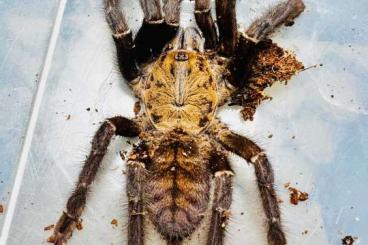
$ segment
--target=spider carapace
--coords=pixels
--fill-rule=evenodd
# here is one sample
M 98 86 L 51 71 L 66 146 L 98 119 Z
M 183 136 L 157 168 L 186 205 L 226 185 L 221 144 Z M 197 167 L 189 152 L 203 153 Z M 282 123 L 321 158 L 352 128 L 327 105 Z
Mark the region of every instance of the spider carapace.
M 155 128 L 165 131 L 171 128 L 179 128 L 189 133 L 198 133 L 213 119 L 217 105 L 218 97 L 217 82 L 213 77 L 209 63 L 206 56 L 198 52 L 191 50 L 178 49 L 163 53 L 156 63 L 153 66 L 151 73 L 145 83 L 143 95 L 143 100 L 145 104 L 147 114 Z
M 68 200 L 66 208 L 55 227 L 54 233 L 50 240 L 56 244 L 66 244 L 78 222 L 85 206 L 89 190 L 113 136 L 139 137 L 141 142 L 134 147 L 127 160 L 127 191 L 129 216 L 127 220 L 128 245 L 150 244 L 145 235 L 146 222 L 150 221 L 168 244 L 177 245 L 185 243 L 185 239 L 190 237 L 207 214 L 210 220 L 206 245 L 223 245 L 232 199 L 232 180 L 234 173 L 228 160 L 228 152 L 234 152 L 253 164 L 266 219 L 268 245 L 286 245 L 286 238 L 283 231 L 276 193 L 273 186 L 274 180 L 272 168 L 263 150 L 251 140 L 233 132 L 216 117 L 217 108 L 222 105 L 238 90 L 243 88 L 249 78 L 249 68 L 257 52 L 255 48 L 258 42 L 262 41 L 281 24 L 289 23 L 305 9 L 302 0 L 290 0 L 279 4 L 253 23 L 247 30 L 238 33 L 235 14 L 235 0 L 216 0 L 217 27 L 212 18 L 209 0 L 195 0 L 195 17 L 198 27 L 190 27 L 183 29 L 179 27 L 180 0 L 165 0 L 162 10 L 160 0 L 141 0 L 144 19 L 142 26 L 134 38 L 120 9 L 119 0 L 104 0 L 107 21 L 113 33 L 119 67 L 123 76 L 144 106 L 144 110 L 133 119 L 118 116 L 107 119 L 100 127 L 93 138 L 91 151 L 80 174 L 75 189 Z M 213 184 L 213 193 L 212 202 L 210 191 Z

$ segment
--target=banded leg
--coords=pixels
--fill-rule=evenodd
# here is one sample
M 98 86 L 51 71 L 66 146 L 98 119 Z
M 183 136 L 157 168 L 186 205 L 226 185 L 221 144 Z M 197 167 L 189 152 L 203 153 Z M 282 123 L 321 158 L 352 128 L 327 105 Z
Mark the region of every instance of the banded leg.
M 205 39 L 205 49 L 212 50 L 216 48 L 217 46 L 218 38 L 217 36 L 216 27 L 211 15 L 210 0 L 196 0 L 195 3 L 195 15 L 196 21 L 198 26 L 202 32 Z
M 228 159 L 224 156 L 217 156 L 217 162 L 220 162 L 218 168 L 214 174 L 215 177 L 214 182 L 215 185 L 214 190 L 214 196 L 212 208 L 212 213 L 209 232 L 206 245 L 224 245 L 225 231 L 230 214 L 230 208 L 232 201 L 232 181 L 233 173 L 229 165 Z
M 124 16 L 119 6 L 121 0 L 104 0 L 104 8 L 106 20 L 111 29 L 116 48 L 117 53 L 117 57 L 119 68 L 124 78 L 129 82 L 130 82 L 136 78 L 140 75 L 140 71 L 136 63 L 136 57 L 133 40 L 132 33 L 128 26 Z
M 274 176 L 271 164 L 270 163 L 262 149 L 252 141 L 240 135 L 231 132 L 227 127 L 222 124 L 218 124 L 211 129 L 213 136 L 226 148 L 242 157 L 254 165 L 257 182 L 264 210 L 266 215 L 268 226 L 268 234 L 267 236 L 269 245 L 286 245 L 286 238 L 282 229 L 280 213 L 276 192 L 274 188 Z
M 128 159 L 127 168 L 127 193 L 129 206 L 128 209 L 129 214 L 128 227 L 128 245 L 144 245 L 144 213 L 142 196 L 143 190 L 143 184 L 145 179 L 146 171 L 145 165 L 147 161 L 148 154 L 143 143 L 134 148 Z
M 92 148 L 90 154 L 86 160 L 79 176 L 78 181 L 73 192 L 67 201 L 66 210 L 61 216 L 56 225 L 53 235 L 48 239 L 58 245 L 65 245 L 71 236 L 73 231 L 77 224 L 85 206 L 88 192 L 93 181 L 100 166 L 101 161 L 106 153 L 109 144 L 113 135 L 119 135 L 129 137 L 134 137 L 138 135 L 140 130 L 136 123 L 123 117 L 115 117 L 109 119 L 102 124 L 96 133 L 92 141 Z
M 246 37 L 256 43 L 263 40 L 279 26 L 283 24 L 287 25 L 291 25 L 294 19 L 300 15 L 304 10 L 305 6 L 302 0 L 289 0 L 279 4 L 270 10 L 262 17 L 253 22 L 250 26 L 245 33 Z
M 236 47 L 238 32 L 237 34 L 236 10 L 235 8 L 236 4 L 236 0 L 216 0 L 216 10 L 217 22 L 219 30 L 219 53 L 227 57 L 231 57 L 234 53 Z
M 166 0 L 164 5 L 165 17 L 162 14 L 160 0 L 142 0 L 140 1 L 144 14 L 144 19 L 141 27 L 136 36 L 135 41 L 138 63 L 142 64 L 160 55 L 161 52 L 164 47 L 175 35 L 179 27 L 180 0 Z

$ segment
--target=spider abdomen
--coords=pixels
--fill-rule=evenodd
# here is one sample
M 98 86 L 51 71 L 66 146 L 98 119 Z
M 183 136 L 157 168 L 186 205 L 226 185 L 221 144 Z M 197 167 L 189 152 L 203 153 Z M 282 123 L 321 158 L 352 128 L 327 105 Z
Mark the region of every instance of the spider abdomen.
M 149 155 L 152 160 L 152 165 L 148 168 L 149 172 L 144 196 L 147 202 L 147 209 L 150 219 L 162 236 L 169 240 L 181 240 L 192 234 L 203 218 L 208 206 L 210 189 L 210 175 L 207 170 L 208 160 L 203 152 L 209 151 L 202 148 L 201 144 L 186 134 L 170 134 L 159 140 L 163 140 L 157 145 L 152 145 Z

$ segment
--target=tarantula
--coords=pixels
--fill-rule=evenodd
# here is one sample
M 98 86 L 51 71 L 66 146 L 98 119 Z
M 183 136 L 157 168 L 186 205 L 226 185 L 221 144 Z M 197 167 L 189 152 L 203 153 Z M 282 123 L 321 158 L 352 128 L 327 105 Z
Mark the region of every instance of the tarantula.
M 274 177 L 272 168 L 262 148 L 249 139 L 233 132 L 216 117 L 217 109 L 229 100 L 232 95 L 247 84 L 249 77 L 249 68 L 254 60 L 256 45 L 282 24 L 289 24 L 306 8 L 301 0 L 290 0 L 280 3 L 250 25 L 246 32 L 238 32 L 235 11 L 235 0 L 216 0 L 217 24 L 211 17 L 210 0 L 196 0 L 194 13 L 198 27 L 190 27 L 183 29 L 179 27 L 180 0 L 166 0 L 161 11 L 160 0 L 140 0 L 144 15 L 143 24 L 134 39 L 119 5 L 119 0 L 104 0 L 104 6 L 107 22 L 112 31 L 112 35 L 116 48 L 118 64 L 122 75 L 134 92 L 144 105 L 144 111 L 132 119 L 119 116 L 110 118 L 101 124 L 93 139 L 90 153 L 85 162 L 74 190 L 67 202 L 66 208 L 55 227 L 54 233 L 50 240 L 55 244 L 66 244 L 78 222 L 86 203 L 87 195 L 111 140 L 114 135 L 126 137 L 139 137 L 141 142 L 134 147 L 127 160 L 128 232 L 128 245 L 144 245 L 144 221 L 147 217 L 169 245 L 181 245 L 184 239 L 189 237 L 200 224 L 208 209 L 211 214 L 207 245 L 219 245 L 224 243 L 225 229 L 229 218 L 232 199 L 232 180 L 234 173 L 228 160 L 228 151 L 236 153 L 254 166 L 261 199 L 267 220 L 269 245 L 283 245 L 287 243 L 282 227 L 277 197 L 274 187 Z M 211 184 L 214 191 L 212 206 L 209 210 Z

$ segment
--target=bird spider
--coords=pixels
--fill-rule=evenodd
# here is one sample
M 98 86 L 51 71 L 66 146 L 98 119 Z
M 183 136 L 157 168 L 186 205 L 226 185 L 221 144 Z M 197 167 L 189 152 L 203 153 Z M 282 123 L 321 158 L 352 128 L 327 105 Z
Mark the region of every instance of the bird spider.
M 114 135 L 126 137 L 139 137 L 141 141 L 134 147 L 127 160 L 128 231 L 128 245 L 143 245 L 145 241 L 144 220 L 148 217 L 168 245 L 179 245 L 195 231 L 209 208 L 211 215 L 206 245 L 219 245 L 224 244 L 225 229 L 229 218 L 232 199 L 232 180 L 234 173 L 228 160 L 228 151 L 233 152 L 253 164 L 260 194 L 267 221 L 267 237 L 269 245 L 283 245 L 287 243 L 282 227 L 277 197 L 274 187 L 274 177 L 272 167 L 262 148 L 249 139 L 233 132 L 216 117 L 217 109 L 228 101 L 234 93 L 246 85 L 249 78 L 249 68 L 254 60 L 256 44 L 267 38 L 279 25 L 291 23 L 304 9 L 303 0 L 289 0 L 279 4 L 251 24 L 246 31 L 238 32 L 235 11 L 236 0 L 216 0 L 217 24 L 212 18 L 209 0 L 196 0 L 194 13 L 198 27 L 179 28 L 180 0 L 165 0 L 161 11 L 160 0 L 140 0 L 144 15 L 143 24 L 134 39 L 119 5 L 119 0 L 103 0 L 107 23 L 110 27 L 116 48 L 118 64 L 122 75 L 144 106 L 144 111 L 132 119 L 118 116 L 107 119 L 98 129 L 93 139 L 91 152 L 85 162 L 74 190 L 67 202 L 66 208 L 56 225 L 51 241 L 56 244 L 66 244 L 78 222 L 86 203 L 88 192 L 111 140 Z M 214 185 L 213 199 L 210 203 L 210 185 Z

